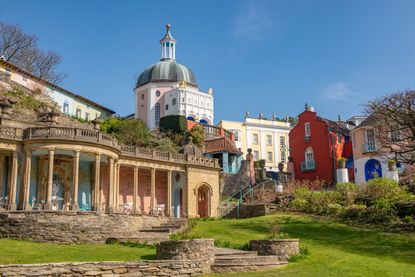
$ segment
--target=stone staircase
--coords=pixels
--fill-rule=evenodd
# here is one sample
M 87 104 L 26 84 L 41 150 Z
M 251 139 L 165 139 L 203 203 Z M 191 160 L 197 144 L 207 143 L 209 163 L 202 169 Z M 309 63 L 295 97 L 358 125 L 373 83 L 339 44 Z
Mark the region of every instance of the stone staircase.
M 139 230 L 136 236 L 124 237 L 108 238 L 106 243 L 115 242 L 131 242 L 142 243 L 153 244 L 168 240 L 170 235 L 181 231 L 187 227 L 187 219 L 174 218 L 170 218 L 168 221 L 159 225 L 149 227 L 149 228 Z
M 284 261 L 280 261 L 277 256 L 258 256 L 257 251 L 246 251 L 224 248 L 215 248 L 215 260 L 211 271 L 219 273 L 230 272 L 243 272 L 256 271 L 279 267 L 286 265 L 288 262 Z

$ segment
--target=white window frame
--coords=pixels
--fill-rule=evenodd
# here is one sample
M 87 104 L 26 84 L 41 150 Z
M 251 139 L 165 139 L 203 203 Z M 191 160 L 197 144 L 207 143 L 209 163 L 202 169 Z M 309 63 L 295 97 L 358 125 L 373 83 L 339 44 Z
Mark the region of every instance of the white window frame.
M 273 163 L 273 152 L 267 152 L 267 162 L 272 163 Z
M 258 145 L 259 143 L 259 135 L 255 133 L 253 134 L 252 135 L 252 144 L 254 145 Z
M 259 160 L 259 151 L 255 150 L 253 152 L 253 156 L 255 161 L 258 160 Z
M 272 135 L 266 135 L 266 142 L 267 146 L 272 146 Z
M 311 126 L 310 122 L 307 122 L 304 124 L 305 128 L 305 137 L 311 137 Z

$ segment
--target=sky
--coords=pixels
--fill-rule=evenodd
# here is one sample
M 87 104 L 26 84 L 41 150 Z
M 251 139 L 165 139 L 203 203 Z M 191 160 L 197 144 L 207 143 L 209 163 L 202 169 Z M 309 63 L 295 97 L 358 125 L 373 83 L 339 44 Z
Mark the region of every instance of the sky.
M 134 112 L 134 99 L 133 90 L 137 78 L 143 70 L 160 59 L 161 53 L 159 41 L 164 35 L 166 22 L 172 25 L 171 33 L 177 41 L 176 60 L 192 68 L 202 92 L 213 88 L 215 111 L 215 122 L 222 120 L 243 120 L 245 112 L 249 111 L 251 116 L 257 116 L 261 111 L 268 118 L 274 113 L 277 117 L 296 116 L 303 111 L 305 103 L 314 107 L 319 115 L 335 120 L 340 113 L 342 120 L 363 113 L 363 105 L 370 100 L 390 93 L 415 87 L 415 36 L 414 25 L 415 1 L 352 0 L 348 1 L 244 0 L 123 1 L 45 1 L 12 1 L 0 0 L 0 21 L 19 24 L 26 32 L 38 36 L 40 48 L 59 53 L 63 58 L 58 70 L 69 74 L 61 86 L 112 109 L 122 116 Z

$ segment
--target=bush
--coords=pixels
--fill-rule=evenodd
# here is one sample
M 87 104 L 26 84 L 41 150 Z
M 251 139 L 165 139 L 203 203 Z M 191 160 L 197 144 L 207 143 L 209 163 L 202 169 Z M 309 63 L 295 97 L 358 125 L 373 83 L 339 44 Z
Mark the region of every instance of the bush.
M 292 180 L 287 183 L 286 187 L 285 192 L 290 193 L 288 194 L 294 193 L 295 190 L 299 188 L 306 188 L 313 191 L 322 190 L 326 187 L 325 181 L 321 179 L 317 179 L 313 181 L 311 181 L 306 179 L 304 180 Z
M 352 183 L 341 183 L 336 185 L 336 191 L 337 191 L 341 194 L 342 200 L 345 205 L 352 205 L 355 201 L 358 194 L 358 187 L 356 184 Z
M 341 195 L 339 192 L 335 191 L 326 191 L 324 192 L 313 192 L 310 197 L 308 211 L 312 213 L 319 214 L 329 214 L 331 210 L 330 207 L 333 207 L 334 204 L 338 204 L 339 200 L 341 199 Z
M 375 223 L 389 223 L 397 219 L 396 214 L 396 210 L 394 206 L 391 202 L 386 199 L 379 199 L 375 201 L 373 205 L 369 206 L 366 210 L 364 216 L 364 221 Z
M 205 134 L 203 126 L 199 125 L 196 125 L 190 130 L 189 135 L 193 139 L 193 143 L 199 147 L 203 145 L 205 138 Z
M 364 215 L 367 207 L 364 205 L 353 204 L 349 206 L 344 208 L 342 211 L 340 215 L 341 218 L 345 220 L 360 220 Z
M 181 134 L 186 132 L 187 130 L 187 121 L 185 116 L 181 115 L 167 115 L 169 116 L 165 116 L 160 119 L 159 127 L 161 131 L 166 132 L 171 132 L 175 134 Z
M 367 184 L 363 186 L 359 193 L 362 199 L 367 199 L 373 202 L 377 200 L 386 200 L 390 202 L 395 202 L 401 200 L 407 200 L 412 198 L 410 194 L 407 192 L 406 188 L 399 185 L 396 181 L 384 178 L 376 178 L 370 180 Z

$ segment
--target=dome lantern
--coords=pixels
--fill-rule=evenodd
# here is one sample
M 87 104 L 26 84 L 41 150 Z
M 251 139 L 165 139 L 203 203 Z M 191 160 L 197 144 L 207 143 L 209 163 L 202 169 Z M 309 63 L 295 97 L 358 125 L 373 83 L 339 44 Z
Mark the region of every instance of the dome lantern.
M 175 59 L 175 47 L 176 41 L 172 36 L 170 32 L 171 26 L 170 24 L 166 24 L 166 33 L 164 37 L 160 40 L 160 43 L 162 47 L 162 55 L 161 60 L 170 59 Z

